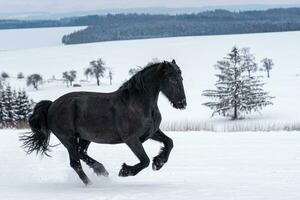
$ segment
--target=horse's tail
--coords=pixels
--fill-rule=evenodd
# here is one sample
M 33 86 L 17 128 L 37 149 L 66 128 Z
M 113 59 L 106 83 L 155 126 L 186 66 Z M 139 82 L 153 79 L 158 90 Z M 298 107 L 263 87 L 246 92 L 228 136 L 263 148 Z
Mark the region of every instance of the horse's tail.
M 51 132 L 48 126 L 47 120 L 47 116 L 48 110 L 50 106 L 53 102 L 46 100 L 45 101 L 41 101 L 35 105 L 32 115 L 29 118 L 29 125 L 31 129 L 31 132 L 29 132 L 21 136 L 20 139 L 23 143 L 22 147 L 23 147 L 28 154 L 32 153 L 32 152 L 36 151 L 37 155 L 39 153 L 43 155 L 49 156 L 47 152 L 49 152 L 49 144 L 50 134 Z

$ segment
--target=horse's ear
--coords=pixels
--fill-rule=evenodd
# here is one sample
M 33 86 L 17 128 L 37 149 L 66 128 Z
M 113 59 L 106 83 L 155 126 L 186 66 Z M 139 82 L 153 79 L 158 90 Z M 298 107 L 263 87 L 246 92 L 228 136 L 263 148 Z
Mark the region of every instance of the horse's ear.
M 176 62 L 174 58 L 172 61 L 173 64 L 176 64 Z

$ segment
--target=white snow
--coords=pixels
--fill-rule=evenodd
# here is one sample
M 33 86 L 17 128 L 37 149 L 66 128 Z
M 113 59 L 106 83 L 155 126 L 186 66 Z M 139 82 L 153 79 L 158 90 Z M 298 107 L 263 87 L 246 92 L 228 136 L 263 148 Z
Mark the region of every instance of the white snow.
M 98 177 L 83 163 L 84 170 L 94 183 L 86 188 L 81 182 L 69 164 L 67 152 L 62 145 L 52 148 L 52 158 L 41 158 L 34 155 L 27 156 L 20 147 L 21 143 L 17 141 L 19 133 L 26 131 L 6 130 L 0 130 L 0 158 L 1 162 L 0 169 L 0 200 L 15 200 L 19 199 L 26 200 L 65 200 L 69 199 L 76 200 L 86 199 L 91 200 L 113 199 L 148 200 L 162 199 L 217 200 L 264 200 L 268 199 L 277 200 L 298 200 L 300 196 L 299 186 L 300 182 L 300 132 L 241 133 L 181 132 L 166 132 L 174 141 L 174 149 L 171 154 L 169 162 L 159 171 L 153 171 L 150 167 L 144 170 L 134 177 L 124 178 L 117 176 L 123 162 L 130 164 L 136 164 L 137 160 L 129 148 L 124 145 L 108 145 L 92 144 L 89 150 L 90 155 L 104 164 L 110 174 L 109 178 Z M 160 145 L 152 140 L 144 143 L 146 151 L 151 158 L 158 154 Z M 57 139 L 52 135 L 51 144 L 58 144 Z
M 47 99 L 53 100 L 68 92 L 81 90 L 90 91 L 108 92 L 116 90 L 124 80 L 129 78 L 128 73 L 129 68 L 145 65 L 154 58 L 169 60 L 175 58 L 183 73 L 188 105 L 185 111 L 175 110 L 164 97 L 160 96 L 159 103 L 164 122 L 170 122 L 170 126 L 185 126 L 190 123 L 212 130 L 250 130 L 259 130 L 282 129 L 286 126 L 300 126 L 300 63 L 298 58 L 300 37 L 300 32 L 194 37 L 187 37 L 109 42 L 64 46 L 60 44 L 61 35 L 74 31 L 72 28 L 19 30 L 0 31 L 0 49 L 5 50 L 0 52 L 0 73 L 5 70 L 13 77 L 8 80 L 14 88 L 25 88 L 30 96 L 36 101 Z M 89 150 L 90 155 L 104 164 L 110 174 L 109 178 L 98 177 L 83 163 L 84 170 L 93 181 L 93 185 L 85 187 L 70 166 L 66 149 L 61 145 L 52 149 L 52 158 L 42 158 L 25 154 L 18 139 L 19 134 L 28 130 L 0 130 L 0 200 L 70 200 L 140 199 L 147 200 L 163 199 L 218 200 L 300 200 L 300 136 L 299 132 L 236 132 L 232 133 L 214 132 L 166 132 L 174 141 L 175 146 L 168 163 L 159 171 L 155 172 L 149 167 L 135 177 L 123 178 L 117 176 L 123 162 L 134 164 L 138 162 L 132 152 L 124 145 L 108 145 L 92 144 Z M 213 88 L 215 80 L 215 71 L 213 65 L 235 46 L 250 48 L 260 61 L 263 57 L 273 58 L 275 65 L 265 88 L 276 98 L 273 106 L 267 108 L 260 114 L 251 114 L 248 119 L 235 122 L 220 119 L 210 120 L 211 111 L 202 105 L 207 99 L 201 96 L 203 90 Z M 38 92 L 26 86 L 25 81 L 15 80 L 17 73 L 22 72 L 26 75 L 33 73 L 41 73 L 46 80 L 54 76 L 61 78 L 62 71 L 74 69 L 78 71 L 78 82 L 84 78 L 82 70 L 88 66 L 89 61 L 102 57 L 106 62 L 108 67 L 114 68 L 114 84 L 110 87 L 108 77 L 101 81 L 101 87 L 95 86 L 95 81 L 84 83 L 82 88 L 68 88 L 59 82 L 45 83 Z M 148 141 L 143 145 L 151 159 L 159 152 L 160 144 L 153 141 Z M 52 135 L 51 144 L 58 144 L 56 137 Z
M 23 49 L 36 48 L 48 46 L 57 46 L 62 45 L 62 39 L 63 35 L 68 34 L 86 27 L 60 27 L 58 28 L 36 28 L 16 29 L 12 29 L 0 30 L 0 51 L 16 50 Z
M 27 75 L 35 72 L 40 73 L 46 78 L 51 78 L 53 74 L 60 79 L 63 71 L 74 69 L 78 71 L 79 79 L 85 79 L 83 72 L 84 68 L 88 67 L 90 61 L 102 57 L 108 67 L 114 68 L 114 86 L 108 86 L 108 78 L 102 79 L 103 86 L 97 87 L 92 81 L 93 86 L 86 85 L 81 88 L 67 88 L 63 85 L 46 84 L 37 92 L 27 88 L 31 97 L 35 100 L 48 99 L 53 100 L 65 93 L 75 90 L 84 90 L 104 92 L 112 91 L 118 88 L 123 81 L 129 78 L 128 73 L 129 69 L 136 66 L 143 66 L 154 58 L 158 58 L 162 60 L 169 60 L 175 58 L 183 73 L 188 105 L 186 111 L 179 111 L 172 108 L 166 98 L 161 96 L 159 100 L 159 106 L 162 112 L 164 121 L 206 121 L 211 122 L 211 110 L 201 104 L 209 100 L 201 95 L 202 91 L 206 89 L 212 89 L 216 80 L 214 64 L 228 53 L 234 45 L 241 47 L 251 47 L 251 52 L 256 55 L 258 61 L 265 57 L 273 58 L 275 65 L 271 73 L 271 79 L 265 79 L 267 84 L 265 88 L 274 97 L 274 106 L 267 107 L 261 114 L 257 113 L 246 116 L 247 118 L 271 121 L 268 126 L 282 122 L 299 124 L 300 118 L 300 103 L 300 63 L 298 57 L 300 38 L 300 32 L 284 32 L 280 33 L 252 34 L 217 36 L 185 37 L 141 40 L 121 41 L 96 43 L 64 46 L 55 46 L 21 50 L 0 52 L 0 71 L 7 71 L 12 77 L 22 71 Z M 15 87 L 25 87 L 25 82 L 17 82 Z M 212 122 L 220 122 L 224 124 L 223 120 L 216 119 Z

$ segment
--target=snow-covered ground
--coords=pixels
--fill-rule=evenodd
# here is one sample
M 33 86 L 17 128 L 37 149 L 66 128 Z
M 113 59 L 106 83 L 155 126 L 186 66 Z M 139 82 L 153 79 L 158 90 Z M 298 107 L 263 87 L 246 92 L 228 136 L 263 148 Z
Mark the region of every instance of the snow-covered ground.
M 194 37 L 187 37 L 141 40 L 109 42 L 64 46 L 60 42 L 60 36 L 75 29 L 41 29 L 0 31 L 0 49 L 5 50 L 0 52 L 0 73 L 5 70 L 13 77 L 8 80 L 14 88 L 25 88 L 29 95 L 36 101 L 47 99 L 53 100 L 68 92 L 80 90 L 90 91 L 109 92 L 117 89 L 123 81 L 129 78 L 128 73 L 129 68 L 145 65 L 154 58 L 169 60 L 175 58 L 183 73 L 188 105 L 186 111 L 179 111 L 172 108 L 164 97 L 160 96 L 159 103 L 164 123 L 170 126 L 185 126 L 193 123 L 201 129 L 225 131 L 250 130 L 277 130 L 300 126 L 300 62 L 298 58 L 300 32 Z M 150 167 L 144 170 L 135 177 L 121 178 L 117 176 L 122 163 L 134 164 L 138 161 L 126 145 L 102 145 L 92 144 L 89 150 L 91 156 L 103 163 L 111 174 L 108 178 L 98 177 L 93 174 L 91 169 L 84 165 L 84 170 L 93 181 L 93 185 L 85 187 L 70 167 L 67 153 L 62 144 L 52 149 L 52 158 L 41 158 L 34 155 L 27 156 L 21 148 L 18 139 L 19 134 L 27 130 L 0 130 L 0 200 L 53 200 L 71 200 L 138 199 L 152 199 L 251 200 L 296 200 L 300 199 L 300 136 L 299 132 L 236 132 L 232 133 L 216 132 L 166 132 L 174 141 L 175 147 L 167 164 L 159 172 L 153 172 Z M 215 80 L 215 71 L 213 65 L 227 53 L 234 45 L 251 48 L 258 61 L 265 57 L 273 58 L 275 65 L 270 77 L 267 81 L 266 89 L 275 97 L 274 105 L 267 108 L 260 114 L 251 114 L 248 119 L 235 122 L 218 119 L 210 120 L 211 111 L 202 105 L 207 99 L 201 96 L 203 90 L 213 88 Z M 102 57 L 108 66 L 114 69 L 114 83 L 111 87 L 107 78 L 103 78 L 101 87 L 95 86 L 95 81 L 82 83 L 82 88 L 67 88 L 63 83 L 47 82 L 37 91 L 27 87 L 24 80 L 16 80 L 16 74 L 22 72 L 26 75 L 33 73 L 41 73 L 46 80 L 53 76 L 60 78 L 63 71 L 74 69 L 78 72 L 77 82 L 85 78 L 82 73 L 90 61 Z M 150 158 L 154 157 L 159 152 L 160 144 L 148 140 L 144 146 Z M 50 144 L 59 144 L 53 135 Z M 23 32 L 29 31 L 27 38 L 22 38 Z
M 61 27 L 57 28 L 34 28 L 20 29 L 16 29 L 0 30 L 0 51 L 16 50 L 23 49 L 36 48 L 48 46 L 58 46 L 62 45 L 62 39 L 63 35 L 85 28 L 86 27 Z
M 89 150 L 91 156 L 105 165 L 110 174 L 108 178 L 98 177 L 87 167 L 83 164 L 85 171 L 94 183 L 90 186 L 85 187 L 70 167 L 67 153 L 62 145 L 53 148 L 51 154 L 53 158 L 41 158 L 34 155 L 27 156 L 20 147 L 18 136 L 21 131 L 11 130 L 0 130 L 0 158 L 1 162 L 0 169 L 0 200 L 65 200 L 69 199 L 76 200 L 86 199 L 91 200 L 113 199 L 118 200 L 122 199 L 139 200 L 171 199 L 230 200 L 264 200 L 268 199 L 277 200 L 300 200 L 300 136 L 299 132 L 241 133 L 181 132 L 167 132 L 169 136 L 174 139 L 174 149 L 171 154 L 169 162 L 159 171 L 154 171 L 149 167 L 135 177 L 125 178 L 118 177 L 118 172 L 122 163 L 134 164 L 138 161 L 126 145 L 108 145 L 92 144 Z M 153 141 L 147 141 L 144 146 L 150 158 L 158 154 L 160 145 Z M 56 138 L 52 135 L 51 144 L 58 144 Z
M 106 63 L 107 67 L 111 67 L 114 72 L 113 86 L 109 86 L 107 76 L 102 81 L 103 85 L 99 88 L 92 82 L 80 88 L 67 88 L 62 84 L 45 84 L 38 92 L 30 88 L 26 88 L 34 100 L 48 99 L 53 100 L 65 93 L 76 90 L 83 90 L 105 92 L 112 91 L 118 88 L 123 81 L 129 78 L 128 73 L 129 69 L 136 66 L 143 66 L 154 58 L 169 60 L 175 58 L 183 73 L 188 105 L 186 111 L 179 111 L 172 108 L 164 97 L 160 97 L 159 106 L 162 112 L 164 121 L 200 121 L 204 123 L 223 124 L 223 120 L 217 119 L 211 120 L 211 110 L 201 104 L 209 100 L 201 95 L 203 90 L 214 88 L 215 74 L 214 64 L 228 53 L 234 45 L 241 47 L 250 47 L 252 52 L 256 55 L 258 63 L 264 57 L 273 58 L 275 65 L 271 73 L 271 78 L 266 81 L 266 89 L 274 97 L 274 106 L 267 107 L 261 114 L 257 113 L 247 116 L 250 121 L 259 119 L 264 125 L 267 121 L 269 126 L 284 123 L 300 124 L 300 92 L 299 88 L 300 82 L 300 62 L 298 58 L 298 52 L 300 52 L 300 32 L 284 32 L 280 33 L 252 34 L 217 36 L 186 37 L 155 39 L 107 42 L 64 46 L 56 46 L 0 52 L 0 71 L 6 71 L 12 76 L 16 76 L 17 72 L 22 72 L 26 75 L 35 72 L 42 74 L 46 79 L 54 76 L 61 79 L 62 71 L 76 69 L 79 77 L 77 81 L 84 79 L 83 72 L 84 68 L 88 67 L 90 61 L 101 57 Z M 11 81 L 14 87 L 25 87 L 25 82 Z

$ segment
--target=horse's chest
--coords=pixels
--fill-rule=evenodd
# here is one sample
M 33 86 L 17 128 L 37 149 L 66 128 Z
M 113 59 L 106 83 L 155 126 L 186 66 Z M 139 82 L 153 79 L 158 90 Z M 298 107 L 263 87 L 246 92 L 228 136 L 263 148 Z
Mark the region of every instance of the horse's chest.
M 143 133 L 140 138 L 141 141 L 143 142 L 152 137 L 155 132 L 159 129 L 159 126 L 161 121 L 161 117 L 159 111 L 155 110 L 154 110 L 149 118 L 150 119 L 147 119 L 144 125 L 144 129 Z

